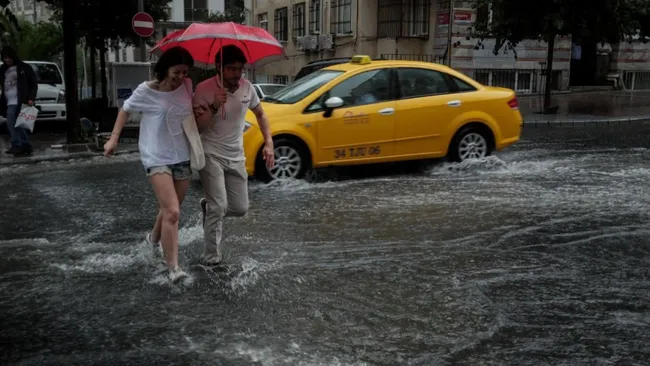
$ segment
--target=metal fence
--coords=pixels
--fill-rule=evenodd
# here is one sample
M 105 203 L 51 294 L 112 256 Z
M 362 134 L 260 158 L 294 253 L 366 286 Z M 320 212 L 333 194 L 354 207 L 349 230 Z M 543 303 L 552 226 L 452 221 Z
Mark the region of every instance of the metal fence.
M 624 85 L 626 90 L 650 90 L 650 71 L 623 71 L 622 76 L 622 81 Z

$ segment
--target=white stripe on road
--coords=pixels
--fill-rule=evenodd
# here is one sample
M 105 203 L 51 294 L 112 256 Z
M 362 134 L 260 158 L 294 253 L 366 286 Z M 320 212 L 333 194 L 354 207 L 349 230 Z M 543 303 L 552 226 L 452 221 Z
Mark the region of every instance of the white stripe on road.
M 153 22 L 143 21 L 134 21 L 134 25 L 135 27 L 148 28 L 153 28 L 154 26 Z

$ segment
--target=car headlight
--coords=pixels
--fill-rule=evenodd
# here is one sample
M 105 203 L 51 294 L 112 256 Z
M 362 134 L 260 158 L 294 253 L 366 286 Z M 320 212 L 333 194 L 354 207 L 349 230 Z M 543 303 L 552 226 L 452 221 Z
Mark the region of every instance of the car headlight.
M 59 91 L 59 94 L 57 99 L 57 103 L 65 103 L 66 101 L 65 96 L 65 92 L 66 91 L 63 90 Z
M 246 121 L 245 120 L 243 132 L 246 132 L 252 125 L 252 124 Z

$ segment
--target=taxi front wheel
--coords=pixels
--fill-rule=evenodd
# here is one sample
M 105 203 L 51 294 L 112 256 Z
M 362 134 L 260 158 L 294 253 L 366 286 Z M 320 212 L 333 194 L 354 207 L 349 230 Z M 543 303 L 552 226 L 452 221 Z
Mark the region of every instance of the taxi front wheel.
M 265 182 L 269 182 L 275 180 L 300 179 L 304 177 L 309 167 L 309 155 L 305 146 L 298 140 L 292 138 L 280 137 L 274 139 L 275 164 L 273 168 L 267 169 L 264 161 L 261 155 L 261 149 L 258 155 L 256 165 L 256 170 L 258 178 Z
M 460 162 L 471 159 L 479 159 L 484 158 L 490 155 L 493 149 L 494 143 L 491 131 L 487 126 L 477 124 L 464 127 L 455 135 L 449 148 L 448 157 L 451 162 Z

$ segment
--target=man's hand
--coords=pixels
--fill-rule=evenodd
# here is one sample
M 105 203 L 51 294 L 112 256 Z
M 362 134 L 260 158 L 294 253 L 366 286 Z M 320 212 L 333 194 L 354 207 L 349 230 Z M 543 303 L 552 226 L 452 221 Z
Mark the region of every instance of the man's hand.
M 265 160 L 267 169 L 271 169 L 275 166 L 274 151 L 274 145 L 272 139 L 265 144 L 265 145 L 262 152 L 263 158 Z
M 214 100 L 212 107 L 214 110 L 218 110 L 222 105 L 226 103 L 227 97 L 226 91 L 223 89 L 217 89 L 215 93 Z
M 27 103 L 29 106 L 33 106 L 34 105 L 34 101 L 30 100 L 29 99 Z

